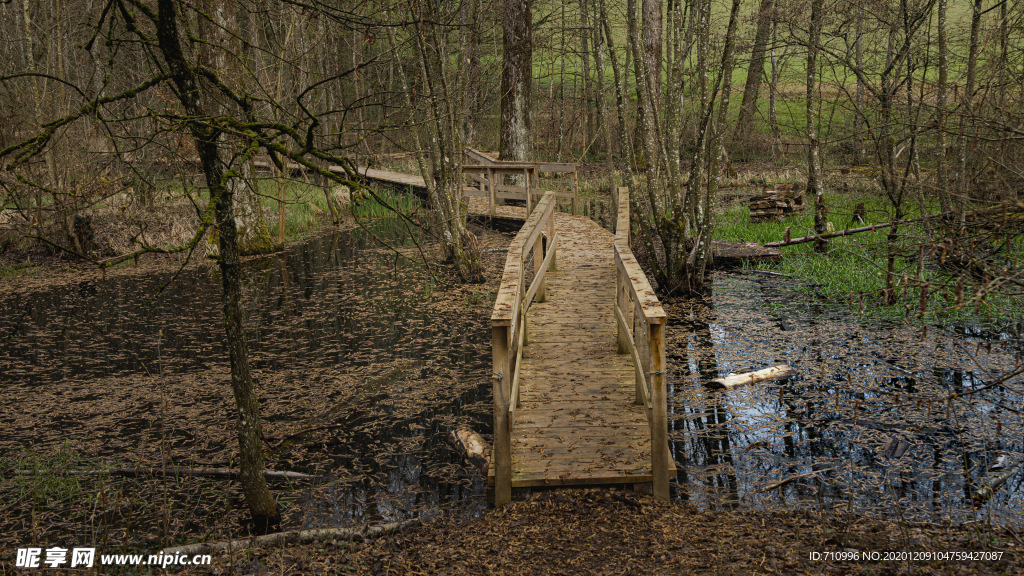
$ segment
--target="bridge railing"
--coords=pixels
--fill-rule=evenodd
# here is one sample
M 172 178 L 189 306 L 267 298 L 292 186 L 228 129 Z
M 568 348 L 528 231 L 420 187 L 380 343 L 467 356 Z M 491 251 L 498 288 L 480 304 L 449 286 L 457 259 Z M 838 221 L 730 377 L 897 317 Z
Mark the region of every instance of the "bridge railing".
M 491 317 L 493 370 L 492 377 L 494 415 L 494 445 L 493 449 L 495 505 L 500 507 L 511 500 L 511 437 L 516 409 L 519 403 L 519 387 L 523 350 L 528 341 L 527 312 L 534 301 L 543 302 L 546 296 L 545 283 L 546 273 L 554 268 L 558 238 L 554 225 L 556 195 L 547 192 L 540 201 L 510 245 L 500 286 Z M 532 280 L 527 285 L 528 273 L 532 270 Z
M 466 162 L 462 169 L 468 184 L 463 190 L 466 195 L 488 198 L 490 216 L 494 216 L 496 212 L 495 208 L 499 200 L 517 200 L 526 202 L 528 214 L 532 212 L 535 199 L 547 193 L 552 193 L 558 198 L 570 199 L 572 212 L 576 214 L 578 201 L 577 165 L 570 163 L 521 162 L 497 161 L 474 149 L 466 147 L 464 153 Z M 544 189 L 540 178 L 543 173 L 566 174 L 570 179 L 570 191 Z M 522 176 L 521 184 L 506 184 L 504 176 Z
M 631 354 L 635 368 L 635 382 L 636 402 L 644 407 L 649 427 L 651 442 L 651 456 L 654 496 L 665 500 L 669 498 L 670 463 L 667 434 L 667 396 L 665 376 L 665 351 L 664 330 L 667 318 L 659 300 L 630 248 L 630 213 L 628 188 L 620 188 L 618 194 L 618 207 L 614 247 L 616 270 L 616 296 L 614 306 L 617 328 L 618 353 Z

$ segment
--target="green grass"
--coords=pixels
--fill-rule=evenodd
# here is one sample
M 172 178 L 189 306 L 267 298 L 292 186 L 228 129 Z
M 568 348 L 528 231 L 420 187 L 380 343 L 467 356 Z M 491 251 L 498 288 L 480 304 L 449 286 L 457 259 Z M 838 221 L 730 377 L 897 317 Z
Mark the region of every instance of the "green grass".
M 0 460 L 0 475 L 7 476 L 10 471 L 32 472 L 31 475 L 11 475 L 1 480 L 8 488 L 7 492 L 19 500 L 29 499 L 40 505 L 72 502 L 83 499 L 85 491 L 82 484 L 83 476 L 71 472 L 86 465 L 82 457 L 65 444 L 54 452 L 41 454 L 24 448 L 20 453 Z
M 1024 303 L 1019 298 L 997 294 L 987 297 L 982 305 L 957 307 L 953 294 L 958 277 L 954 271 L 939 267 L 929 257 L 921 268 L 920 280 L 929 283 L 931 295 L 927 300 L 926 313 L 920 317 L 920 290 L 917 275 L 917 257 L 921 244 L 928 240 L 928 232 L 921 224 L 911 223 L 900 226 L 902 237 L 897 241 L 896 282 L 897 302 L 886 306 L 879 295 L 885 287 L 888 228 L 830 239 L 828 255 L 816 254 L 810 242 L 782 248 L 783 260 L 777 264 L 757 264 L 756 268 L 772 270 L 789 275 L 800 281 L 800 288 L 809 297 L 822 296 L 832 301 L 851 305 L 868 316 L 911 321 L 1003 321 L 1024 317 Z M 748 208 L 744 205 L 731 208 L 717 215 L 714 238 L 722 240 L 742 240 L 763 243 L 782 240 L 788 226 L 793 239 L 812 233 L 813 225 L 813 206 L 780 222 L 750 223 Z M 888 222 L 892 220 L 888 202 L 877 193 L 863 192 L 827 194 L 826 204 L 835 230 Z M 866 205 L 866 223 L 848 223 L 855 206 L 862 202 Z M 916 203 L 907 202 L 912 211 L 905 218 L 917 216 Z M 1018 236 L 1017 244 L 1024 244 L 1024 236 Z M 972 288 L 969 284 L 965 290 L 969 298 Z
M 294 240 L 312 228 L 331 220 L 331 209 L 328 204 L 327 196 L 329 192 L 320 187 L 293 180 L 283 180 L 280 192 L 277 181 L 272 179 L 260 179 L 258 185 L 261 203 L 265 211 L 271 213 L 266 224 L 272 236 L 276 239 L 279 224 L 278 210 L 279 195 L 282 191 L 285 205 L 285 241 Z
M 390 187 L 380 187 L 374 190 L 374 196 L 365 191 L 358 192 L 352 202 L 352 213 L 360 220 L 368 218 L 388 218 L 397 216 L 395 210 L 402 214 L 410 214 L 422 205 L 420 201 L 410 193 L 397 191 Z
M 12 263 L 4 265 L 0 265 L 0 279 L 4 278 L 22 276 L 29 276 L 36 275 L 44 269 L 40 266 L 31 264 L 30 256 L 26 261 L 19 263 Z

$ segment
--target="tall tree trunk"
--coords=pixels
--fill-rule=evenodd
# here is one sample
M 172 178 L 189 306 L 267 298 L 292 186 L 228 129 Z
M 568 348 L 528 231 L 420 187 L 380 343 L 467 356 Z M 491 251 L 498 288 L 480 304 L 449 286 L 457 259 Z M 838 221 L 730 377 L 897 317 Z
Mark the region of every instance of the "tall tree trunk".
M 782 153 L 782 143 L 781 130 L 778 117 L 778 85 L 781 74 L 781 56 L 776 56 L 777 36 L 777 23 L 773 19 L 771 36 L 772 37 L 770 53 L 771 63 L 771 75 L 769 89 L 769 121 L 773 136 L 773 157 L 778 161 Z
M 642 132 L 649 121 L 645 115 L 653 111 L 661 110 L 662 54 L 663 29 L 662 24 L 662 0 L 641 0 L 641 14 L 640 25 L 635 27 L 640 35 L 641 42 L 639 50 L 632 49 L 628 50 L 636 62 L 634 69 L 638 74 L 642 69 L 647 76 L 643 79 L 634 74 L 637 85 L 637 91 L 645 90 L 651 97 L 650 107 L 638 102 L 635 146 L 644 151 L 642 160 L 634 163 L 646 165 L 653 174 L 658 172 L 660 155 L 651 156 L 642 140 L 647 136 Z M 651 119 L 651 126 L 657 125 L 659 118 Z
M 642 16 L 643 52 L 647 60 L 647 65 L 651 80 L 651 90 L 654 95 L 656 107 L 660 105 L 662 80 L 662 44 L 663 36 L 662 15 L 663 7 L 662 0 L 642 0 Z
M 592 96 L 595 102 L 595 119 L 594 130 L 599 133 L 603 139 L 602 150 L 606 157 L 608 164 L 608 173 L 610 177 L 613 173 L 613 161 L 614 153 L 612 147 L 612 138 L 607 116 L 607 99 L 605 93 L 605 44 L 601 25 L 596 22 L 600 23 L 599 9 L 595 10 L 596 21 L 590 27 L 593 39 L 592 43 L 594 55 L 596 74 L 596 93 Z M 586 3 L 591 0 L 582 0 Z
M 426 152 L 426 160 L 418 153 L 416 158 L 428 192 L 429 200 L 438 220 L 444 257 L 454 265 L 459 276 L 466 282 L 479 282 L 483 280 L 481 254 L 476 238 L 466 226 L 467 209 L 462 192 L 462 163 L 463 149 L 460 115 L 465 106 L 461 99 L 464 93 L 456 79 L 464 77 L 464 61 L 454 59 L 458 64 L 453 71 L 444 29 L 434 20 L 444 14 L 442 7 L 429 0 L 425 0 L 420 6 L 411 43 L 415 51 L 419 80 L 415 90 L 426 100 L 426 121 L 419 124 L 425 135 L 422 139 L 417 130 L 411 131 L 416 150 Z M 414 110 L 407 73 L 400 63 L 397 67 L 407 107 L 412 115 Z M 388 33 L 392 46 L 398 51 L 395 31 L 391 28 Z
M 824 199 L 824 191 L 820 153 L 820 144 L 817 123 L 818 90 L 817 85 L 817 61 L 824 8 L 824 0 L 811 0 L 811 19 L 808 35 L 806 73 L 806 121 L 808 140 L 808 177 L 806 194 L 814 197 L 814 231 L 817 236 L 825 234 L 827 225 L 827 215 Z M 827 252 L 828 242 L 820 238 L 815 240 L 814 249 L 818 252 Z
M 32 0 L 23 0 L 22 13 L 25 32 L 25 56 L 27 70 L 33 74 L 38 73 L 35 52 L 35 35 L 32 14 Z M 40 125 L 42 121 L 42 109 L 43 95 L 39 83 L 39 78 L 33 75 L 31 79 L 33 110 L 33 125 Z M 57 190 L 58 184 L 52 150 L 52 145 L 43 153 L 48 185 L 53 190 Z M 37 229 L 37 235 L 43 224 L 43 206 L 44 202 L 41 188 L 37 187 L 35 197 L 36 202 L 35 211 L 35 225 Z
M 916 125 L 916 118 L 914 100 L 914 74 L 916 70 L 913 48 L 914 31 L 912 28 L 910 10 L 905 0 L 902 0 L 901 7 L 906 47 L 906 55 L 905 62 L 906 66 L 905 81 L 905 87 L 907 98 L 907 122 Z M 921 174 L 918 150 L 916 144 L 916 139 L 912 137 L 910 142 L 909 161 L 912 172 L 916 181 L 915 186 L 920 187 L 920 178 Z M 924 211 L 923 196 L 918 196 L 921 201 L 922 215 Z
M 698 246 L 707 253 L 695 259 L 696 264 L 694 274 L 698 277 L 703 278 L 711 258 L 711 244 L 714 227 L 713 213 L 716 205 L 722 170 L 721 164 L 725 154 L 724 144 L 730 101 L 734 63 L 735 39 L 741 0 L 733 0 L 722 55 L 719 106 L 712 136 L 709 140 L 710 169 L 706 192 L 704 225 L 700 232 Z
M 972 14 L 966 75 L 966 85 L 962 95 L 962 101 L 957 142 L 957 166 L 955 176 L 955 187 L 956 195 L 954 199 L 957 227 L 963 227 L 963 213 L 970 191 L 969 178 L 967 174 L 967 147 L 969 124 L 973 109 L 974 93 L 976 89 L 977 64 L 980 41 L 980 27 L 982 14 L 983 0 L 974 0 Z
M 625 103 L 627 99 L 626 95 L 627 91 L 625 84 L 625 73 L 621 71 L 615 48 L 613 33 L 609 23 L 609 19 L 605 0 L 596 0 L 599 10 L 599 20 L 603 33 L 603 37 L 607 50 L 613 73 L 614 91 L 616 107 L 616 123 L 618 135 L 618 152 L 621 160 L 626 160 L 630 158 L 628 139 L 624 137 L 627 132 Z M 624 176 L 632 197 L 636 192 L 632 170 L 627 170 Z M 605 131 L 609 136 L 608 142 L 611 143 L 610 134 L 611 130 L 609 126 Z M 608 150 L 609 158 L 612 154 L 612 150 Z
M 463 142 L 476 143 L 476 117 L 480 104 L 481 78 L 480 55 L 480 8 L 481 0 L 465 0 L 461 5 L 460 13 L 462 41 L 466 63 L 464 97 L 464 104 L 462 114 L 462 130 L 461 137 Z
M 503 55 L 501 81 L 500 159 L 513 161 L 528 161 L 532 153 L 532 0 L 504 0 L 503 19 Z
M 200 121 L 191 124 L 191 134 L 195 142 L 209 191 L 214 200 L 222 286 L 222 297 L 225 325 L 231 368 L 231 382 L 238 412 L 237 416 L 240 462 L 240 478 L 247 503 L 257 532 L 265 533 L 278 527 L 282 519 L 264 478 L 261 425 L 258 401 L 249 367 L 241 307 L 241 274 L 231 187 L 226 186 L 220 150 L 220 138 L 217 129 L 201 125 L 201 120 L 214 116 L 203 106 L 203 91 L 194 64 L 187 61 L 181 48 L 174 0 L 158 0 L 158 44 L 176 89 L 178 98 L 187 115 Z
M 953 209 L 948 187 L 949 183 L 947 163 L 948 161 L 946 145 L 946 129 L 948 77 L 947 18 L 947 0 L 937 0 L 937 25 L 938 75 L 936 92 L 936 141 L 937 153 L 936 176 L 936 189 L 940 203 L 940 209 L 942 213 L 948 213 Z
M 596 139 L 595 119 L 596 107 L 593 101 L 593 95 L 591 71 L 590 64 L 591 60 L 590 43 L 591 25 L 589 17 L 589 0 L 579 0 L 580 12 L 580 37 L 582 45 L 581 55 L 582 59 L 583 87 L 583 96 L 581 100 L 584 108 L 584 119 L 582 141 L 585 150 L 591 146 L 591 141 Z
M 894 129 L 892 114 L 894 101 L 897 96 L 898 73 L 895 64 L 898 57 L 896 46 L 896 25 L 890 24 L 884 72 L 880 79 L 880 89 L 876 95 L 879 101 L 879 118 L 877 124 L 877 140 L 876 147 L 879 164 L 882 187 L 894 208 L 894 222 L 887 236 L 887 260 L 885 278 L 885 304 L 891 304 L 895 298 L 895 281 L 896 243 L 898 239 L 898 221 L 902 216 L 902 185 L 897 183 L 896 159 Z M 900 3 L 905 7 L 905 1 Z
M 561 30 L 559 35 L 561 40 L 559 63 L 560 64 L 559 79 L 559 103 L 557 129 L 556 158 L 557 163 L 562 161 L 562 152 L 564 140 L 565 127 L 564 122 L 566 103 L 565 83 L 566 77 L 566 54 L 565 43 L 567 31 L 567 26 L 565 14 L 565 8 L 566 4 L 561 2 L 560 16 Z
M 866 158 L 864 131 L 864 84 L 859 74 L 856 80 L 855 104 L 856 108 L 854 129 L 856 146 L 856 163 L 863 164 Z M 858 70 L 863 70 L 863 33 L 864 11 L 863 3 L 858 3 L 855 30 L 856 35 L 855 44 L 855 65 Z
M 747 72 L 743 95 L 736 124 L 735 140 L 740 143 L 748 140 L 753 127 L 758 98 L 759 89 L 763 73 L 766 54 L 774 17 L 775 7 L 775 0 L 761 0 L 759 9 L 754 41 L 751 51 L 751 57 Z

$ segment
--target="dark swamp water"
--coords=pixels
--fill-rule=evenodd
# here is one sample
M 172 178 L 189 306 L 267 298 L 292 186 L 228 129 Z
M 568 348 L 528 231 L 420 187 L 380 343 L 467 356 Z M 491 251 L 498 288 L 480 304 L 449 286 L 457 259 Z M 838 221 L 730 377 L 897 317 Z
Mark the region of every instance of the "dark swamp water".
M 982 328 L 915 326 L 858 320 L 856 309 L 810 303 L 797 292 L 794 280 L 747 273 L 719 274 L 715 280 L 713 297 L 707 301 L 669 304 L 669 365 L 675 369 L 669 396 L 674 456 L 680 464 L 680 497 L 704 504 L 773 507 L 801 504 L 895 518 L 960 523 L 989 519 L 1020 526 L 1024 509 L 1024 471 L 1019 469 L 984 508 L 973 508 L 970 495 L 986 482 L 1024 460 L 1020 375 L 1004 381 L 1007 386 L 986 386 L 1020 370 L 1022 349 L 1018 326 L 1009 332 Z M 718 391 L 702 386 L 717 376 L 785 363 L 797 369 L 798 375 L 787 382 Z
M 1002 456 L 1012 465 L 1023 460 L 1021 398 L 1008 388 L 997 387 L 953 400 L 1014 369 L 1021 355 L 1020 340 L 998 331 L 912 327 L 862 321 L 844 308 L 811 304 L 794 292 L 793 280 L 738 273 L 718 273 L 709 301 L 669 303 L 670 427 L 673 454 L 680 467 L 675 496 L 704 506 L 817 507 L 913 519 L 973 521 L 991 513 L 1000 522 L 1021 523 L 1024 474 L 1016 474 L 980 512 L 970 507 L 969 494 Z M 479 229 L 489 281 L 483 286 L 435 286 L 408 240 L 384 228 L 375 231 L 413 259 L 376 246 L 362 231 L 319 235 L 276 255 L 247 262 L 245 304 L 252 363 L 261 398 L 269 468 L 318 474 L 322 480 L 272 488 L 281 499 L 287 528 L 352 525 L 449 511 L 472 516 L 485 511 L 484 483 L 444 442 L 449 431 L 463 424 L 489 435 L 491 427 L 489 313 L 509 236 Z M 170 284 L 172 272 L 130 274 L 15 290 L 0 289 L 0 451 L 4 476 L 12 466 L 50 468 L 59 480 L 41 487 L 28 478 L 3 477 L 0 531 L 12 545 L 34 537 L 71 544 L 103 540 L 112 544 L 228 537 L 245 529 L 244 505 L 234 483 L 198 478 L 123 478 L 66 475 L 68 467 L 221 467 L 235 464 L 232 407 L 220 326 L 219 279 L 210 266 L 187 268 Z M 790 363 L 800 374 L 788 382 L 714 392 L 703 385 L 722 373 L 757 369 L 777 363 Z M 1020 376 L 1006 384 L 1020 390 Z

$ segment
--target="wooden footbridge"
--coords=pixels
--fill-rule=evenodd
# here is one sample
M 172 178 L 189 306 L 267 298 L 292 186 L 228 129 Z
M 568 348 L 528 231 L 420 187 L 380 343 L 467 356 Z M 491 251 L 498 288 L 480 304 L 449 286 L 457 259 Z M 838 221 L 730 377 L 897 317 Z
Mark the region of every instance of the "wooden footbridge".
M 629 248 L 628 192 L 620 189 L 617 234 L 611 234 L 589 219 L 556 211 L 556 194 L 545 193 L 511 244 L 491 319 L 493 364 L 494 442 L 489 480 L 493 483 L 495 506 L 510 502 L 513 487 L 615 484 L 653 484 L 654 495 L 667 500 L 675 467 L 668 450 L 667 432 L 664 337 L 666 315 Z
M 510 502 L 513 488 L 618 484 L 651 485 L 656 497 L 669 499 L 669 478 L 675 475 L 675 465 L 669 454 L 667 435 L 664 335 L 666 315 L 629 247 L 629 203 L 627 189 L 619 190 L 616 234 L 609 232 L 587 218 L 575 215 L 577 189 L 575 165 L 500 162 L 467 148 L 466 192 L 471 212 L 483 216 L 526 219 L 510 246 L 492 316 L 494 442 L 488 480 L 493 485 L 495 506 Z M 365 178 L 390 185 L 424 187 L 420 177 L 377 170 L 359 169 Z M 558 192 L 542 189 L 539 173 L 570 174 L 570 190 Z M 573 214 L 557 211 L 558 198 L 569 199 Z M 525 201 L 526 209 L 501 205 L 509 199 Z M 519 177 L 518 185 L 506 184 L 508 175 Z

